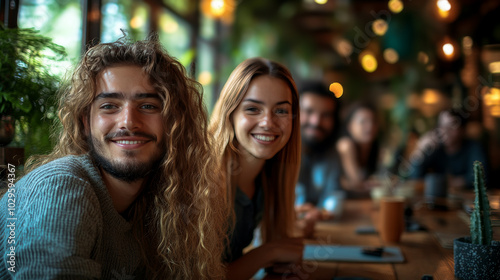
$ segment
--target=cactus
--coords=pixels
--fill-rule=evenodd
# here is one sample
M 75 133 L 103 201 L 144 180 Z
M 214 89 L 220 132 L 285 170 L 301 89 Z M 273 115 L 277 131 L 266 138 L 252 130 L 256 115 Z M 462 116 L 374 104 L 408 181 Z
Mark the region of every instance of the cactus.
M 492 230 L 490 218 L 490 210 L 489 203 L 486 191 L 485 181 L 484 174 L 484 169 L 482 163 L 476 160 L 473 165 L 474 173 L 474 182 L 475 194 L 474 209 L 471 215 L 471 222 L 470 226 L 471 242 L 474 244 L 490 245 L 492 240 Z

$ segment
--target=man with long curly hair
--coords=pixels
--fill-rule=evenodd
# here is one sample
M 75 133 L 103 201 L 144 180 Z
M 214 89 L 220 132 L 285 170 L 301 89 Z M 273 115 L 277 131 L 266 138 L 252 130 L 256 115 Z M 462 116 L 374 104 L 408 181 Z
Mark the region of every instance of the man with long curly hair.
M 218 279 L 224 275 L 221 259 L 225 231 L 224 193 L 220 188 L 218 173 L 210 151 L 207 135 L 207 118 L 199 83 L 187 77 L 184 67 L 162 48 L 156 35 L 150 35 L 145 41 L 130 42 L 123 38 L 113 43 L 102 43 L 88 50 L 76 68 L 69 82 L 60 92 L 58 117 L 62 125 L 55 148 L 50 154 L 28 160 L 26 174 L 1 201 L 0 224 L 3 232 L 0 251 L 4 261 L 0 268 L 0 278 L 45 279 Z M 8 200 L 15 195 L 15 211 L 8 212 Z

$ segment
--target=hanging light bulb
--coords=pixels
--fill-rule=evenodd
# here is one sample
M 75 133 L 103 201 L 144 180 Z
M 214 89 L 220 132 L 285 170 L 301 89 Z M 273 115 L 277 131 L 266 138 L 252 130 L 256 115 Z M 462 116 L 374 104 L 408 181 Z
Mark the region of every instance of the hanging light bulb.
M 201 10 L 206 17 L 217 19 L 227 23 L 231 23 L 233 20 L 235 5 L 235 0 L 202 0 L 200 4 Z

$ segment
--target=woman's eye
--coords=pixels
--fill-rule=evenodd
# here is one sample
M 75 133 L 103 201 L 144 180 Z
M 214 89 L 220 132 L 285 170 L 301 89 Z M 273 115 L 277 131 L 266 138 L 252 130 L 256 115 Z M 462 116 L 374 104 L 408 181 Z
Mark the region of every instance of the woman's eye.
M 257 113 L 259 111 L 258 108 L 254 107 L 248 107 L 244 109 L 246 110 L 244 111 L 252 113 Z
M 288 109 L 285 109 L 281 108 L 276 110 L 276 114 L 281 115 L 285 115 L 289 113 Z

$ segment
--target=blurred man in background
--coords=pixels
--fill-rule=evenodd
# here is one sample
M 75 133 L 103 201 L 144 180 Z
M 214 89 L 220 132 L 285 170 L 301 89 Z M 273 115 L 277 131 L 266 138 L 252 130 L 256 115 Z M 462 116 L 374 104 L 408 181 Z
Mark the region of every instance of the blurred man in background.
M 338 126 L 338 102 L 333 93 L 321 82 L 306 82 L 300 89 L 300 105 L 302 144 L 302 149 L 301 168 L 299 178 L 296 188 L 296 207 L 299 217 L 307 219 L 327 219 L 332 217 L 334 205 L 331 196 L 336 191 L 341 190 L 339 182 L 340 168 L 335 146 Z

